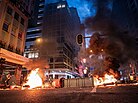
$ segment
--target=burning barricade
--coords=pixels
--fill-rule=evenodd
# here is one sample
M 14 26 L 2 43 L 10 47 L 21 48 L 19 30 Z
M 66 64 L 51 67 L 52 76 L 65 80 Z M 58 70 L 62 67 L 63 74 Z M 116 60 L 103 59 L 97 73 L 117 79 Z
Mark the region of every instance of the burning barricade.
M 47 79 L 49 80 L 44 80 L 42 76 L 39 74 L 42 74 L 38 71 L 41 69 L 37 68 L 33 70 L 32 70 L 27 77 L 25 83 L 23 83 L 22 88 L 22 90 L 27 89 L 43 88 L 53 88 L 60 87 L 59 81 L 60 82 L 59 80 L 53 80 L 49 79 L 51 80 Z
M 106 86 L 104 85 L 112 85 L 116 84 L 117 80 L 113 75 L 106 74 L 102 77 L 100 77 L 97 75 L 93 77 L 94 79 L 94 86 L 98 86 L 102 85 Z
M 102 76 L 96 75 L 93 76 L 94 82 L 94 86 L 100 86 L 113 85 L 117 85 L 118 77 L 119 79 L 119 74 L 118 73 L 113 71 L 112 69 L 108 69 L 108 71 L 104 72 Z
M 40 88 L 43 86 L 42 78 L 40 76 L 38 72 L 39 70 L 39 68 L 35 68 L 37 69 L 31 71 L 29 75 L 28 74 L 27 79 L 25 83 L 24 84 L 23 82 L 22 89 L 26 89 L 27 87 L 27 89 Z

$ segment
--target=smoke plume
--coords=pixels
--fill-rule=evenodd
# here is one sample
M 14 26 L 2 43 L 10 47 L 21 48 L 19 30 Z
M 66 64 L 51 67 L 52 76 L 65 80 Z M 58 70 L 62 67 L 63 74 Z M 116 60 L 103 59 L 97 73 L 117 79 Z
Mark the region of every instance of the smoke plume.
M 120 25 L 116 23 L 112 20 L 111 15 L 111 9 L 109 8 L 109 4 L 111 0 L 97 0 L 97 2 L 95 2 L 97 8 L 97 12 L 95 16 L 94 17 L 90 17 L 85 20 L 85 26 L 87 30 L 87 32 L 95 32 L 93 31 L 97 32 L 91 37 L 90 44 L 89 48 L 97 50 L 97 52 L 101 50 L 102 49 L 104 50 L 105 54 L 114 58 L 118 59 L 121 63 L 125 63 L 129 61 L 130 60 L 134 60 L 138 55 L 136 51 L 135 38 L 132 37 L 130 32 L 124 30 L 117 25 Z M 92 42 L 94 41 L 93 38 L 95 34 L 98 38 L 96 42 Z M 97 42 L 98 44 L 95 43 Z M 97 45 L 94 45 L 95 44 Z

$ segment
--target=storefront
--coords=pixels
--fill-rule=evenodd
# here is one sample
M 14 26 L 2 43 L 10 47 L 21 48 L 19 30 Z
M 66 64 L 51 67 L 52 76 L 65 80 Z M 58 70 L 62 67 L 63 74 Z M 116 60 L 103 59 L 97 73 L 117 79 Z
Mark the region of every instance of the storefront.
M 14 74 L 16 78 L 16 83 L 19 84 L 20 84 L 20 79 L 23 65 L 27 62 L 29 61 L 29 59 L 13 52 L 11 52 L 7 50 L 0 48 L 0 60 L 1 58 L 0 66 L 1 74 L 6 71 L 7 72 L 15 71 L 14 72 Z

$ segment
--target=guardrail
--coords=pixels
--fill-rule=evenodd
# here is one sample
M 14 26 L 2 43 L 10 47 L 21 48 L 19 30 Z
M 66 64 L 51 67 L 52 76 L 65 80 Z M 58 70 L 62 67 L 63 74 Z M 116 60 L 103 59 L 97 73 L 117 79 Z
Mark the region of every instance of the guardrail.
M 63 83 L 62 86 L 63 84 L 63 88 L 72 87 L 85 87 L 94 86 L 94 83 L 93 78 L 73 78 L 69 79 L 64 79 L 62 83 Z

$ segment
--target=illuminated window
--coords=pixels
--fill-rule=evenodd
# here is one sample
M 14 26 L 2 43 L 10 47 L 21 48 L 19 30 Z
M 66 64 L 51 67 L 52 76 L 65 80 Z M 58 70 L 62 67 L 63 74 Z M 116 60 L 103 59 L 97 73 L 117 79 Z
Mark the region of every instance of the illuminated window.
M 65 8 L 65 5 L 62 5 L 62 8 Z
M 28 58 L 38 58 L 39 54 L 40 53 L 29 53 L 28 56 Z
M 42 22 L 37 22 L 37 24 L 42 24 Z
M 32 54 L 30 52 L 28 55 L 28 58 L 32 58 Z
M 29 53 L 28 58 L 34 58 L 34 53 Z
M 62 7 L 61 5 L 58 5 L 57 8 L 58 9 Z
M 40 53 L 35 53 L 35 58 L 38 58 L 39 54 Z
M 35 56 L 35 54 L 33 52 L 31 56 L 32 56 L 33 59 Z
M 44 16 L 38 16 L 38 18 L 42 18 Z
M 28 32 L 39 31 L 41 31 L 41 29 L 32 29 L 30 30 L 26 31 Z
M 44 10 L 43 9 L 39 9 L 39 12 L 43 12 Z
M 65 4 L 63 5 L 62 6 L 61 4 L 57 6 L 57 9 L 64 8 L 65 8 Z

